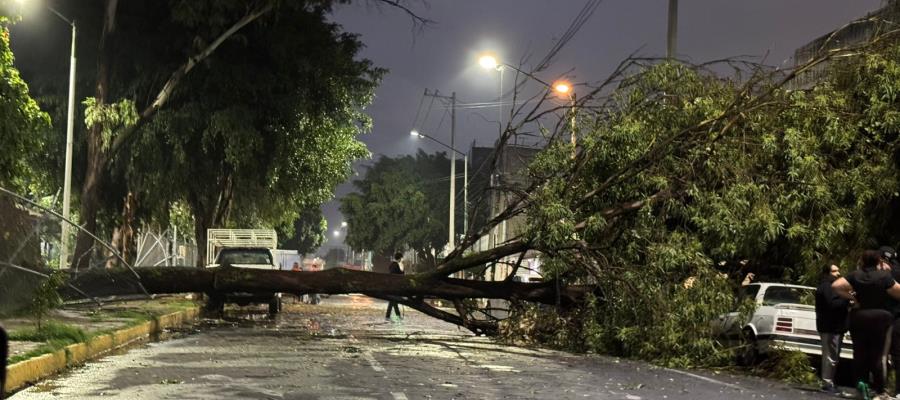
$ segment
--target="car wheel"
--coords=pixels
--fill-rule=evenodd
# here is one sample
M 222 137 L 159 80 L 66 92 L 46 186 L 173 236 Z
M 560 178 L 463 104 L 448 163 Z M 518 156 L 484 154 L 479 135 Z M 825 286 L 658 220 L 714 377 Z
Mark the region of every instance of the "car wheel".
M 213 295 L 209 295 L 206 303 L 204 307 L 205 314 L 217 317 L 221 317 L 224 313 L 225 300 L 223 296 Z
M 743 329 L 742 334 L 741 347 L 738 353 L 737 360 L 738 365 L 743 366 L 753 366 L 759 361 L 760 357 L 759 347 L 757 339 L 754 333 L 749 329 Z
M 274 297 L 269 301 L 268 308 L 268 313 L 271 315 L 275 315 L 279 313 L 282 309 L 282 305 L 281 298 L 279 297 Z

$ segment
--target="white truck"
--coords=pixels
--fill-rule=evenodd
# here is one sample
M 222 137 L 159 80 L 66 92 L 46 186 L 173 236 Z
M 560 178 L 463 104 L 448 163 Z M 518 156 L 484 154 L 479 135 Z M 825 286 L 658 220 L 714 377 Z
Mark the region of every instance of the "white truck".
M 274 230 L 264 229 L 208 229 L 207 234 L 207 260 L 214 260 L 206 268 L 244 268 L 278 270 L 279 266 L 276 262 L 273 252 L 277 246 L 277 235 Z M 280 312 L 282 307 L 282 294 L 273 292 L 257 293 L 238 292 L 223 294 L 210 294 L 206 309 L 221 314 L 226 303 L 235 303 L 241 306 L 252 304 L 267 304 L 269 314 L 274 315 Z

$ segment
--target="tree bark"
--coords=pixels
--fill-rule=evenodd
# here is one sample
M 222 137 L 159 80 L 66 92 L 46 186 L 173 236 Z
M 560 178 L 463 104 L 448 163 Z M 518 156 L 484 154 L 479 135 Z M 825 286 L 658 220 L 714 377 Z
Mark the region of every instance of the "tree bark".
M 84 229 L 96 234 L 97 223 L 96 219 L 100 204 L 100 198 L 99 194 L 103 184 L 107 157 L 102 144 L 102 125 L 95 124 L 87 130 L 87 164 L 81 198 L 80 216 Z M 113 36 L 115 29 L 118 0 L 107 0 L 105 4 L 104 22 L 98 49 L 98 61 L 97 80 L 95 92 L 96 106 L 100 107 L 107 103 L 112 65 L 111 59 Z M 75 271 L 89 268 L 91 259 L 91 252 L 93 245 L 93 239 L 82 231 L 78 231 L 72 265 Z
M 151 294 L 198 292 L 212 293 L 232 293 L 236 292 L 267 293 L 278 292 L 299 295 L 312 293 L 333 294 L 359 293 L 380 298 L 388 296 L 421 297 L 427 296 L 448 299 L 482 298 L 527 301 L 540 303 L 568 305 L 582 303 L 591 288 L 584 286 L 556 286 L 554 282 L 527 283 L 498 281 L 478 281 L 448 278 L 435 278 L 422 274 L 396 275 L 337 268 L 319 272 L 303 272 L 222 267 L 201 269 L 192 267 L 143 267 L 137 269 L 142 286 Z M 101 271 L 93 271 L 80 275 L 71 284 L 94 296 L 141 294 L 133 275 L 127 268 Z M 65 292 L 67 297 L 77 298 L 78 294 Z

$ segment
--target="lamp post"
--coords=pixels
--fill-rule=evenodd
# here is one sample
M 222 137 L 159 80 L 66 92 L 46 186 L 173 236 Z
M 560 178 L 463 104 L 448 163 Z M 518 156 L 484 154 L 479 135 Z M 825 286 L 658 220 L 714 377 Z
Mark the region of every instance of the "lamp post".
M 74 129 L 75 90 L 76 74 L 76 25 L 74 20 L 67 18 L 51 6 L 45 4 L 45 7 L 57 17 L 67 24 L 71 26 L 71 38 L 70 61 L 68 89 L 67 120 L 65 162 L 64 182 L 63 191 L 62 213 L 60 245 L 59 268 L 63 269 L 67 267 L 69 234 L 70 228 L 67 221 L 70 217 L 72 156 Z M 17 0 L 18 3 L 24 4 L 26 0 Z
M 410 133 L 412 137 L 427 138 L 448 149 L 455 154 L 461 155 L 464 160 L 464 179 L 463 188 L 464 206 L 463 225 L 464 233 L 468 233 L 467 219 L 468 211 L 467 191 L 468 189 L 468 156 L 451 145 L 448 145 L 426 134 L 421 133 L 414 129 Z M 456 180 L 455 171 L 455 156 L 451 165 L 451 210 L 455 211 L 454 203 L 455 201 L 455 184 L 452 183 Z M 450 248 L 455 247 L 455 238 L 453 237 L 455 230 L 453 224 L 456 222 L 451 213 L 450 225 L 449 230 L 451 237 Z
M 333 231 L 333 235 L 336 239 L 340 237 L 342 229 L 345 233 L 349 230 L 347 221 L 342 221 L 339 229 Z M 349 264 L 351 259 L 350 254 L 350 247 L 347 241 L 345 235 L 344 239 L 345 251 L 345 264 Z
M 457 153 L 461 153 L 454 149 L 455 142 L 456 110 L 456 96 L 454 91 L 450 96 L 442 95 L 436 90 L 432 93 L 426 89 L 424 95 L 451 101 L 451 122 L 450 143 L 447 147 L 455 150 L 451 154 L 451 177 L 454 179 L 450 179 L 449 229 L 448 236 L 448 254 L 455 246 L 455 210 L 456 166 L 455 162 Z M 414 130 L 410 133 L 415 136 L 419 133 Z
M 576 132 L 575 128 L 576 124 L 575 116 L 576 102 L 576 98 L 571 84 L 564 81 L 558 81 L 551 84 L 531 74 L 516 67 L 501 61 L 491 53 L 487 52 L 480 56 L 478 61 L 480 66 L 486 69 L 493 69 L 500 72 L 501 88 L 500 102 L 499 103 L 501 111 L 501 121 L 503 108 L 502 101 L 502 73 L 505 67 L 510 68 L 519 73 L 544 86 L 547 90 L 555 92 L 561 96 L 567 96 L 570 101 L 571 121 L 571 134 L 570 138 L 573 148 L 572 158 L 576 157 Z M 502 222 L 500 229 L 501 242 L 506 240 L 506 221 Z
M 493 55 L 489 53 L 486 53 L 479 58 L 479 65 L 483 68 L 490 70 L 495 70 L 499 73 L 498 82 L 499 89 L 498 100 L 498 122 L 500 126 L 499 133 L 501 137 L 503 134 L 503 109 L 504 111 L 503 102 L 503 77 L 504 65 L 498 62 L 497 58 Z

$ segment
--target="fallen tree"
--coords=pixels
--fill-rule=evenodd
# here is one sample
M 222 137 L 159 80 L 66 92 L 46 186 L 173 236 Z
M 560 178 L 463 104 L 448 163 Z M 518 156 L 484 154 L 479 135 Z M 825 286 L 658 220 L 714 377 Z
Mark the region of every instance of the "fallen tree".
M 882 240 L 897 240 L 894 190 L 900 181 L 900 119 L 891 118 L 900 108 L 900 47 L 860 47 L 841 54 L 868 54 L 829 66 L 833 77 L 810 90 L 786 90 L 786 83 L 830 58 L 831 52 L 787 72 L 729 59 L 719 64 L 744 70 L 743 79 L 722 78 L 709 66 L 629 58 L 610 79 L 594 85 L 573 104 L 554 105 L 546 91 L 516 110 L 500 141 L 499 149 L 517 132 L 531 131 L 556 115 L 563 122 L 577 108 L 577 146 L 570 141 L 565 121 L 553 129 L 539 129 L 548 145 L 524 170 L 525 184 L 491 187 L 507 197 L 506 208 L 493 214 L 485 223 L 469 228 L 461 244 L 427 273 L 400 276 L 341 270 L 318 272 L 253 271 L 230 268 L 211 269 L 143 267 L 82 272 L 69 283 L 94 296 L 106 294 L 205 292 L 361 293 L 395 301 L 477 332 L 563 347 L 651 359 L 674 366 L 722 363 L 730 352 L 714 338 L 710 321 L 733 307 L 734 272 L 765 263 L 781 265 L 766 278 L 802 283 L 826 257 L 851 262 L 854 250 Z M 512 218 L 522 218 L 524 229 L 490 250 L 471 251 L 476 241 Z M 522 283 L 512 281 L 526 254 L 540 258 L 544 283 Z M 463 271 L 482 276 L 487 265 L 508 266 L 500 280 L 486 281 L 453 278 Z M 474 298 L 508 300 L 509 319 L 502 320 Z M 429 306 L 427 298 L 442 298 L 453 304 L 453 312 Z

